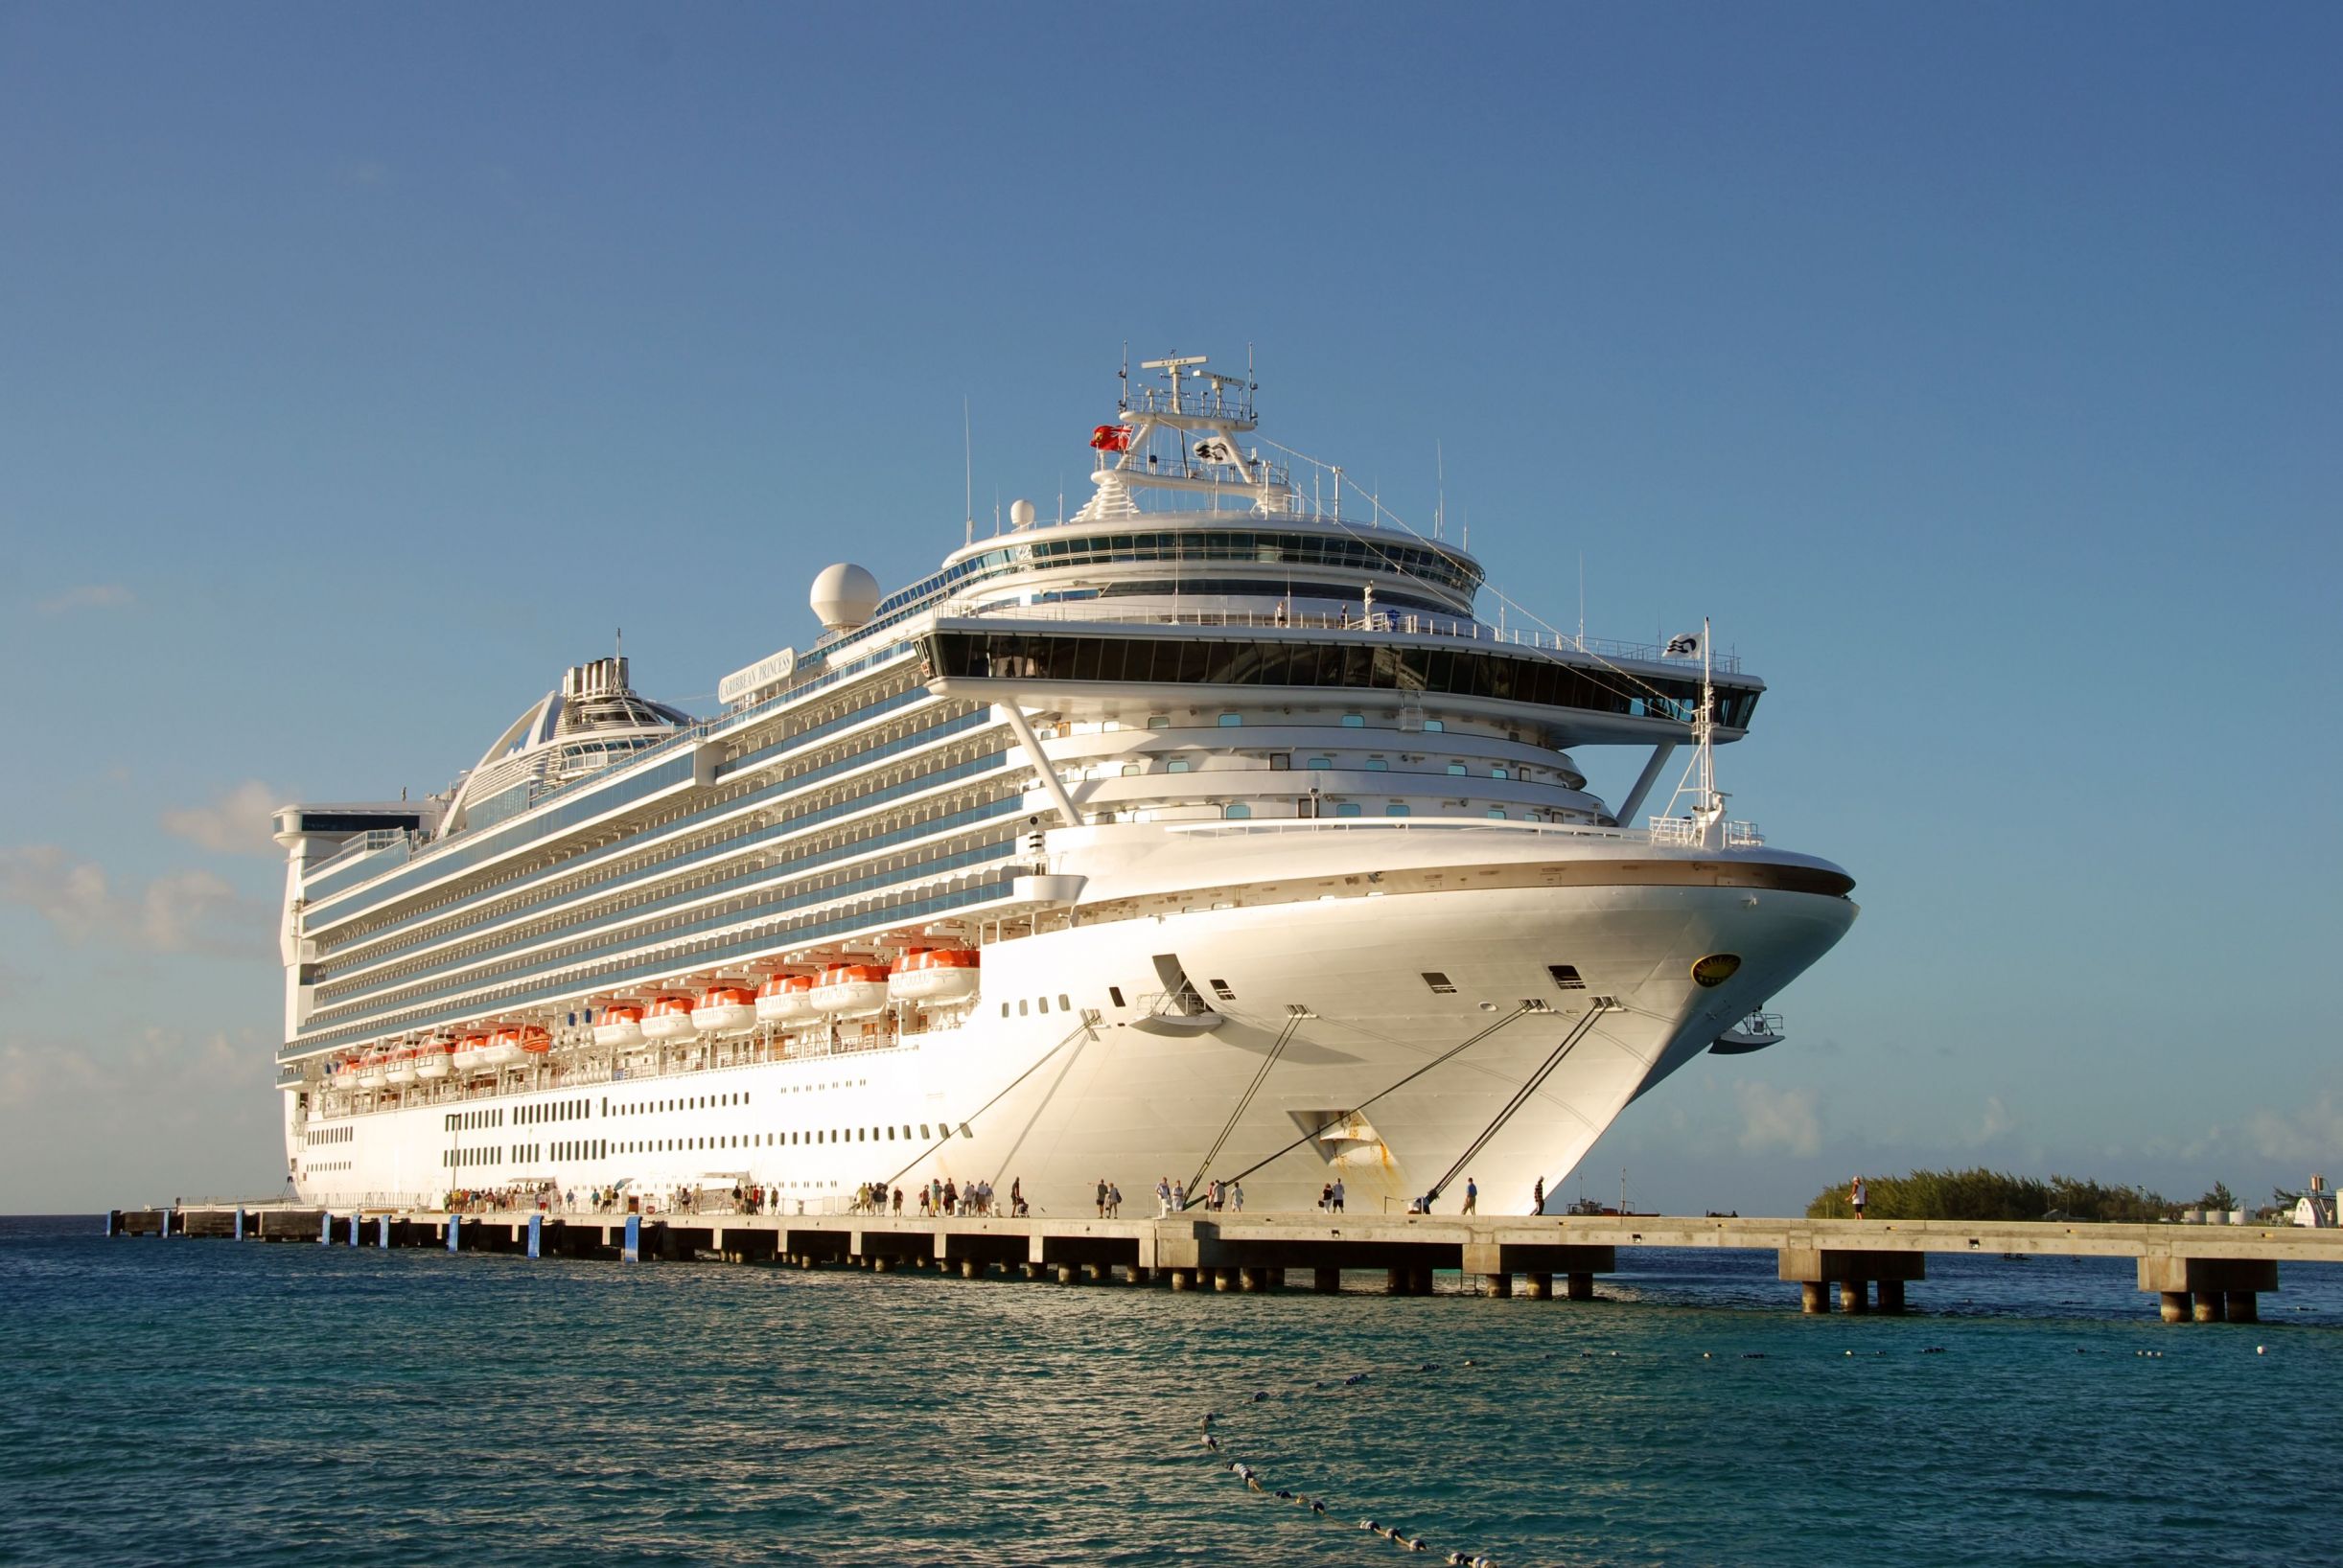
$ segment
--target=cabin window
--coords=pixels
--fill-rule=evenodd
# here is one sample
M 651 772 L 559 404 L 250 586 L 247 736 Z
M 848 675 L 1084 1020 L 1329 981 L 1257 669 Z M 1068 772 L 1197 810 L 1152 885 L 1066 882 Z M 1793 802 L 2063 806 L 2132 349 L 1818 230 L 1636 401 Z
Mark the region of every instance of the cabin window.
M 1123 764 L 1120 770 L 1120 776 L 1137 776 L 1142 771 L 1138 764 Z
M 1025 999 L 1019 999 L 1017 1003 L 1018 1015 L 1026 1017 L 1029 1013 L 1029 1002 Z
M 1511 776 L 1507 769 L 1501 766 L 1497 766 L 1491 769 L 1490 776 L 1494 779 L 1506 780 Z
M 1150 729 L 1168 729 L 1170 721 L 1167 715 L 1149 715 L 1147 721 L 1147 727 Z
M 919 1134 L 920 1138 L 925 1139 L 932 1137 L 930 1129 L 930 1124 L 919 1124 Z
M 1308 770 L 1331 770 L 1333 766 L 1333 759 L 1329 756 L 1320 755 L 1309 758 L 1306 765 Z
M 1338 818 L 1354 818 L 1362 816 L 1362 807 L 1360 803 L 1353 801 L 1337 802 L 1334 814 Z
M 1249 804 L 1242 802 L 1232 802 L 1223 807 L 1222 818 L 1229 819 L 1245 819 L 1250 818 L 1252 814 Z
M 1123 1007 L 1126 1004 L 1122 991 L 1119 986 L 1109 986 L 1108 991 L 1113 1005 L 1119 1008 Z
M 1172 773 L 1184 773 L 1191 771 L 1191 763 L 1185 759 L 1172 759 L 1167 763 L 1167 772 Z
M 1340 726 L 1354 728 L 1364 727 L 1364 720 L 1362 714 L 1355 712 L 1345 712 L 1340 717 Z
M 1468 772 L 1467 765 L 1459 761 L 1450 761 L 1447 766 L 1447 772 L 1450 775 L 1465 775 Z
M 1384 816 L 1389 817 L 1407 817 L 1411 815 L 1411 809 L 1409 805 L 1400 802 L 1392 802 L 1386 806 Z
M 1038 1009 L 1041 1014 L 1045 1015 L 1051 1010 L 1047 997 L 1038 999 Z
M 1423 727 L 1426 732 L 1439 733 L 1445 731 L 1445 722 L 1440 720 L 1425 720 Z
M 1506 814 L 1502 808 L 1491 808 L 1485 815 L 1491 819 L 1505 819 Z
M 1455 994 L 1456 988 L 1446 974 L 1441 972 L 1422 972 L 1421 977 L 1431 992 L 1443 995 Z
M 1291 757 L 1289 753 L 1269 753 L 1266 758 L 1269 771 L 1289 771 L 1291 767 Z
M 1070 998 L 1064 994 L 1060 994 L 1057 1000 L 1060 1011 L 1071 1011 Z
M 1223 727 L 1237 727 L 1241 726 L 1243 720 L 1241 713 L 1232 712 L 1224 712 L 1218 715 L 1218 726 Z
M 1567 964 L 1549 964 L 1547 969 L 1558 989 L 1567 990 L 1586 989 L 1586 983 L 1575 966 Z

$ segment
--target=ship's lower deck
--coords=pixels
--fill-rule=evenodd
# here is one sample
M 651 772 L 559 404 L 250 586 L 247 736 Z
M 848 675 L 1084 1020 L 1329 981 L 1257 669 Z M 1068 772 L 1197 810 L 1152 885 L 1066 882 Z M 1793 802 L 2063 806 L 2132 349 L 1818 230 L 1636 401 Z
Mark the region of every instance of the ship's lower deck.
M 1306 1210 L 1337 1179 L 1353 1211 L 1397 1210 L 1445 1177 L 1441 1209 L 1454 1209 L 1470 1176 L 1489 1211 L 1526 1211 L 1537 1180 L 1552 1190 L 1632 1097 L 1673 1071 L 1819 957 L 1853 921 L 1853 904 L 1822 893 L 1620 884 L 1497 888 L 1180 912 L 1060 930 L 987 945 L 983 997 L 963 1025 L 878 1049 L 543 1089 L 288 1124 L 301 1196 L 325 1205 L 435 1201 L 451 1191 L 540 1185 L 583 1195 L 613 1187 L 662 1208 L 687 1188 L 762 1186 L 786 1209 L 843 1210 L 868 1182 L 914 1192 L 930 1181 L 988 1182 L 1005 1200 L 1013 1181 L 1041 1212 L 1088 1211 L 1101 1178 L 1121 1187 L 1126 1214 L 1153 1211 L 1156 1183 L 1241 1177 L 1250 1208 Z M 1168 978 L 1183 974 L 1218 1023 L 1191 1032 L 1159 1016 Z M 1703 985 L 1694 966 L 1723 954 L 1739 958 L 1730 975 Z

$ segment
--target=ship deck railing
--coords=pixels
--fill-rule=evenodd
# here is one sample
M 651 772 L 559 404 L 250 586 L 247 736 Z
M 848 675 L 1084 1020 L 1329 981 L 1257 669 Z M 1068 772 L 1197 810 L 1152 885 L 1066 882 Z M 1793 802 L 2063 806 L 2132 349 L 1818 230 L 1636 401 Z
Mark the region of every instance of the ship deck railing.
M 937 611 L 940 619 L 984 618 L 1087 623 L 1353 632 L 1439 636 L 1468 641 L 1697 670 L 1698 660 L 1667 656 L 1664 644 L 1632 642 L 1547 631 L 1496 627 L 1467 616 L 1442 616 L 1422 611 L 1381 611 L 1360 615 L 1266 611 L 1235 608 L 1148 610 L 1107 608 L 1099 600 L 1082 600 L 1051 604 L 950 602 Z M 1738 674 L 1740 666 L 1738 656 L 1716 654 L 1710 665 L 1719 674 Z

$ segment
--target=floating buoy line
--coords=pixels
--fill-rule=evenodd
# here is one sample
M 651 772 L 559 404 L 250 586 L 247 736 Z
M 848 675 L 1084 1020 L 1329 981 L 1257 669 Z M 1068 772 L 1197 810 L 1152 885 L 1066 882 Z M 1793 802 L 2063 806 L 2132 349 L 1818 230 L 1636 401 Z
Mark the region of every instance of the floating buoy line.
M 1199 1422 L 1199 1448 L 1242 1484 L 1248 1492 L 1296 1506 L 1314 1519 L 1334 1520 L 1339 1511 L 1330 1497 L 1284 1486 L 1273 1486 L 1258 1465 L 1234 1456 L 1215 1425 L 1226 1418 L 1218 1410 L 1206 1409 Z M 1362 1514 L 1355 1520 L 1357 1530 L 1379 1536 L 1404 1551 L 1430 1555 L 1438 1551 L 1423 1534 L 1370 1514 Z M 1368 1372 L 1356 1372 L 1336 1378 L 1314 1379 L 1294 1393 L 1357 1390 L 1370 1383 Z M 1450 1550 L 1439 1558 L 1449 1568 L 1498 1568 L 1496 1558 L 1485 1552 Z M 1426 1362 L 1399 1370 L 1402 1373 L 1435 1374 L 1443 1370 L 1440 1363 Z M 1253 1390 L 1243 1400 L 1247 1406 L 1269 1403 L 1275 1395 L 1269 1390 Z M 1919 1355 L 1947 1354 L 1944 1345 L 1927 1345 L 1917 1349 Z M 2166 1353 L 2158 1349 L 2136 1349 L 2135 1357 L 2162 1359 Z M 1739 1360 L 1765 1360 L 1767 1351 L 1741 1351 Z M 1582 1348 L 1578 1359 L 1597 1360 L 1598 1351 Z M 1623 1359 L 1617 1349 L 1601 1353 L 1601 1360 Z M 1887 1349 L 1871 1349 L 1866 1358 L 1888 1356 Z M 1467 1358 L 1461 1366 L 1477 1370 L 1483 1363 Z M 1553 1351 L 1536 1356 L 1540 1363 L 1554 1360 Z M 1715 1352 L 1700 1351 L 1699 1360 L 1713 1361 Z M 2266 1354 L 2266 1346 L 2256 1346 L 2256 1354 Z M 1849 1348 L 1843 1355 L 1853 1358 L 1859 1353 Z

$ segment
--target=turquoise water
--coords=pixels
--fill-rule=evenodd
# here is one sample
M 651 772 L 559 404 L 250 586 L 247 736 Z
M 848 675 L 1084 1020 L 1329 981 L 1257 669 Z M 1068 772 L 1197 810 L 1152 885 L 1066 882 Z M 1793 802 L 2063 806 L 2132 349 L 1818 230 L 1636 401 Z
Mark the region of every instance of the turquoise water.
M 314 1564 L 1438 1562 L 1456 1549 L 1505 1564 L 2132 1563 L 2152 1557 L 2212 1563 L 2331 1561 L 2343 1286 L 2295 1268 L 2261 1326 L 2161 1326 L 2123 1261 L 1933 1259 L 1909 1319 L 1801 1319 L 1769 1255 L 1651 1254 L 1595 1303 L 1239 1295 L 703 1265 L 641 1265 L 210 1241 L 106 1240 L 83 1220 L 0 1220 L 0 1322 L 11 1354 L 0 1416 L 0 1563 Z M 1326 1517 L 1248 1488 L 1229 1462 L 1252 1464 L 1265 1486 L 1327 1499 Z M 1356 1527 L 1362 1515 L 1398 1525 L 1434 1549 L 1417 1557 Z M 1198 1438 L 1204 1412 L 1217 1411 L 1218 1454 Z

